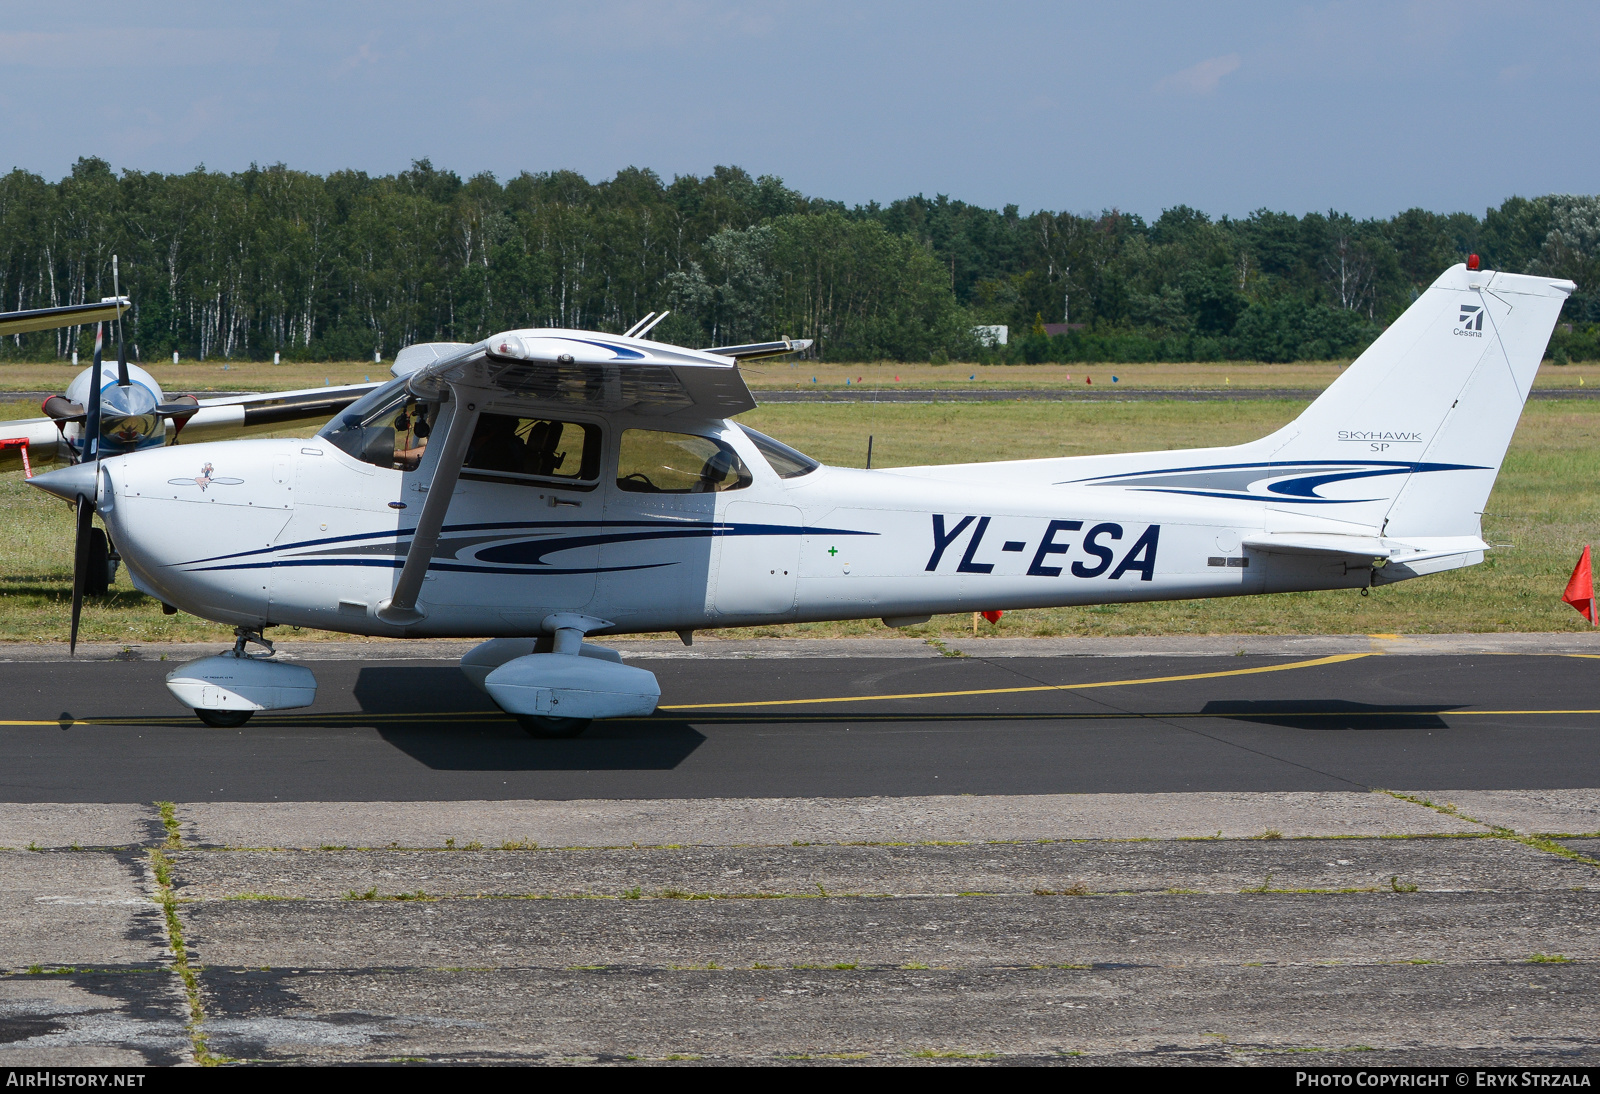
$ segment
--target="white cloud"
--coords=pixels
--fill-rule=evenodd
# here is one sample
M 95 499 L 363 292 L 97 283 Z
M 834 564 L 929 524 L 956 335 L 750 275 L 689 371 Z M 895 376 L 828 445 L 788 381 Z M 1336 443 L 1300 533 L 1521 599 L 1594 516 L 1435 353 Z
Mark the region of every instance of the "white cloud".
M 344 76 L 359 69 L 371 68 L 390 58 L 386 57 L 374 50 L 370 41 L 362 44 L 353 52 L 344 57 L 333 70 L 332 74 L 335 78 Z
M 1191 95 L 1208 95 L 1216 91 L 1222 79 L 1240 68 L 1242 63 L 1239 54 L 1234 53 L 1208 59 L 1164 78 L 1156 84 L 1155 91 L 1169 91 Z

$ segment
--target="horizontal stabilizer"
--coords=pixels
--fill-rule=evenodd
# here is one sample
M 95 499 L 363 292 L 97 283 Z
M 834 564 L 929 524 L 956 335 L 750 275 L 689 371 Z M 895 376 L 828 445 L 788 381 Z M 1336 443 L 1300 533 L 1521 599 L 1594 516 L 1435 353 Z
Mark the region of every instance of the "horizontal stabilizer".
M 1439 557 L 1485 551 L 1489 546 L 1476 536 L 1440 537 L 1402 541 L 1390 538 L 1321 533 L 1264 533 L 1245 538 L 1242 544 L 1246 549 L 1267 553 L 1321 556 L 1333 559 L 1356 559 L 1411 564 Z

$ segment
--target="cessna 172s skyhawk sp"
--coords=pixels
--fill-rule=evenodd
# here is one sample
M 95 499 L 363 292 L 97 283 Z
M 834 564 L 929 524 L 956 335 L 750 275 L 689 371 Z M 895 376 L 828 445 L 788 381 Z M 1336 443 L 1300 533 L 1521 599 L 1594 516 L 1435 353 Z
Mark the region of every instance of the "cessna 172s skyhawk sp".
M 1570 283 L 1457 266 L 1447 271 L 1297 419 L 1262 440 L 1233 447 L 882 470 L 830 468 L 729 419 L 753 407 L 736 356 L 578 330 L 517 330 L 473 344 L 414 345 L 395 361 L 395 379 L 351 406 L 311 440 L 244 440 L 149 450 L 53 471 L 31 481 L 63 498 L 92 500 L 118 543 L 136 587 L 174 606 L 239 628 L 234 652 L 181 666 L 167 678 L 172 692 L 210 724 L 240 724 L 254 711 L 310 704 L 316 684 L 307 668 L 245 653 L 269 625 L 295 625 L 371 635 L 490 637 L 462 660 L 467 675 L 535 734 L 572 734 L 595 718 L 649 715 L 660 693 L 653 675 L 586 641 L 591 636 L 771 623 L 875 617 L 902 627 L 941 613 L 1367 587 L 1481 562 L 1480 517 Z

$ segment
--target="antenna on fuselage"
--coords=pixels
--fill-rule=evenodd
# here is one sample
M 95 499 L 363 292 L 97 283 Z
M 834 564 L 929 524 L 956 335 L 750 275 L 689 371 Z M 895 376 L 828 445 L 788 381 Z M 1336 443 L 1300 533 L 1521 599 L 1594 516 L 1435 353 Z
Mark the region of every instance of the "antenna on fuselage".
M 632 336 L 638 338 L 643 338 L 666 318 L 671 314 L 670 310 L 661 312 L 652 319 L 647 318 L 647 323 L 640 328 L 636 330 Z
M 642 338 L 651 330 L 671 314 L 670 309 L 658 314 L 654 312 L 649 313 L 626 331 L 623 336 Z

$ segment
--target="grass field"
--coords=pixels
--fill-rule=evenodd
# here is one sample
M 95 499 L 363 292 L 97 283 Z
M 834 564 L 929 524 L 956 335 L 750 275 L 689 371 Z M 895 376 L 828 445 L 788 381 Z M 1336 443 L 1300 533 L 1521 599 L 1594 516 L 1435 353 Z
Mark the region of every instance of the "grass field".
M 1349 591 L 1071 609 L 1013 611 L 982 632 L 1004 636 L 1273 633 L 1396 633 L 1575 630 L 1588 625 L 1558 598 L 1579 552 L 1600 530 L 1600 401 L 1550 401 L 1529 404 L 1484 517 L 1485 539 L 1502 546 L 1483 565 L 1372 590 L 1370 598 Z M 1295 416 L 1304 404 L 1284 401 L 1235 402 L 892 404 L 783 405 L 764 407 L 740 419 L 834 465 L 862 466 L 868 433 L 874 436 L 875 467 L 1229 444 L 1261 436 Z M 67 637 L 71 522 L 67 509 L 11 474 L 0 478 L 0 640 L 57 641 Z M 164 617 L 155 603 L 133 592 L 122 575 L 115 595 L 85 606 L 83 635 L 90 639 L 136 642 L 223 638 L 228 631 L 186 615 Z M 726 633 L 813 636 L 970 633 L 970 616 L 952 616 L 903 632 L 891 632 L 876 621 L 792 626 Z M 19 416 L 28 407 L 0 403 L 2 416 Z
M 1191 389 L 1276 388 L 1320 390 L 1336 377 L 1348 360 L 1273 364 L 1249 362 L 1003 366 L 909 364 L 889 362 L 852 365 L 781 360 L 748 364 L 742 371 L 753 390 L 864 388 L 968 389 L 977 388 L 1024 390 L 1084 387 L 1087 378 L 1099 389 Z M 284 390 L 388 379 L 390 362 L 288 363 L 276 366 L 267 363 L 213 362 L 154 363 L 148 369 L 169 394 Z M 65 364 L 8 363 L 0 366 L 0 391 L 62 391 L 78 371 Z M 1565 388 L 1600 384 L 1600 362 L 1543 368 L 1535 385 L 1539 387 Z

